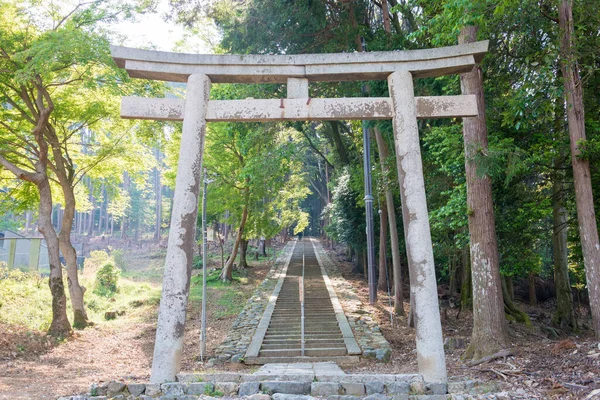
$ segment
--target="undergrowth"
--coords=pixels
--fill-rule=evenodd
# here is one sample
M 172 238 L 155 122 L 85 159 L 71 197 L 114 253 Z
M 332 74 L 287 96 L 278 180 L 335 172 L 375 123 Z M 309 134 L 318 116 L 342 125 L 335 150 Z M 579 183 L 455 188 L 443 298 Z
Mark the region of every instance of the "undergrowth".
M 219 278 L 221 270 L 208 270 L 207 279 L 207 293 L 208 301 L 211 301 L 211 294 L 218 291 L 220 295 L 216 296 L 215 304 L 218 306 L 214 316 L 217 318 L 222 318 L 239 314 L 243 309 L 246 302 L 245 296 L 240 295 L 243 286 L 248 285 L 249 279 L 241 274 L 240 271 L 234 270 L 231 282 L 224 282 Z M 192 277 L 190 292 L 190 300 L 193 302 L 200 302 L 202 299 L 202 272 Z
M 32 330 L 46 331 L 49 327 L 51 322 L 51 296 L 48 284 L 48 277 L 41 277 L 35 272 L 25 272 L 0 266 L 0 322 L 26 327 Z M 160 288 L 144 282 L 136 282 L 125 279 L 119 280 L 119 291 L 107 297 L 93 293 L 94 281 L 91 277 L 81 277 L 80 283 L 91 290 L 86 291 L 84 298 L 89 319 L 95 323 L 100 323 L 104 321 L 105 311 L 117 311 L 124 315 L 133 317 L 138 316 L 146 309 L 154 309 L 158 303 L 160 294 Z M 67 300 L 67 314 L 70 320 L 72 315 L 70 300 Z M 65 278 L 65 291 L 68 299 L 69 295 L 66 277 Z

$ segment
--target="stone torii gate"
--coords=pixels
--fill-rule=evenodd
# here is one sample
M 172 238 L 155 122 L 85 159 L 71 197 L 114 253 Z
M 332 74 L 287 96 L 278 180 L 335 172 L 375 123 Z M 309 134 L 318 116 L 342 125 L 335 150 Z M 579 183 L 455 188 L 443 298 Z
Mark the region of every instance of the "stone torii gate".
M 125 118 L 182 121 L 183 125 L 176 184 L 150 382 L 159 383 L 173 380 L 180 369 L 191 269 L 206 127 L 207 122 L 222 121 L 370 120 L 392 119 L 412 293 L 415 307 L 416 344 L 419 372 L 427 382 L 446 382 L 447 378 L 432 247 L 422 167 L 417 118 L 477 117 L 476 97 L 472 95 L 427 97 L 414 97 L 413 79 L 469 72 L 486 54 L 488 41 L 423 50 L 357 53 L 289 55 L 198 55 L 151 51 L 120 47 L 112 47 L 112 56 L 120 67 L 125 68 L 131 77 L 187 83 L 186 99 L 124 97 L 120 115 Z M 309 98 L 309 82 L 322 81 L 386 80 L 387 78 L 390 98 Z M 210 100 L 210 83 L 287 83 L 287 98 L 278 99 Z

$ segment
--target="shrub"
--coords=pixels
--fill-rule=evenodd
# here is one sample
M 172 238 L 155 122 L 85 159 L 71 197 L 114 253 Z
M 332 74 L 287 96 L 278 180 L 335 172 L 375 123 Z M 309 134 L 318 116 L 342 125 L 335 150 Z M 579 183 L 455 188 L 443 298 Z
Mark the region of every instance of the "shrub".
M 101 251 L 91 251 L 90 256 L 85 259 L 84 264 L 83 276 L 90 278 L 94 277 L 101 267 L 102 267 L 108 262 L 110 262 L 111 258 L 107 252 L 99 250 Z
M 118 289 L 117 285 L 120 274 L 120 269 L 115 266 L 113 262 L 108 261 L 100 268 L 96 274 L 96 277 L 94 293 L 106 297 L 114 295 Z

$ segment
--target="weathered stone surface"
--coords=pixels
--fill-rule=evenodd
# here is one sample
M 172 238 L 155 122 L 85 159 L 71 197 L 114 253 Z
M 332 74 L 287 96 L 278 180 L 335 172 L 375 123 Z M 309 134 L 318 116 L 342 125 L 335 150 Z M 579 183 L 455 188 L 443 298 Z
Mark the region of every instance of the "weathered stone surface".
M 117 64 L 122 67 L 126 66 L 130 76 L 179 82 L 185 82 L 190 74 L 200 70 L 209 75 L 212 81 L 216 83 L 285 83 L 288 77 L 307 78 L 311 81 L 350 80 L 371 80 L 384 79 L 391 73 L 398 69 L 412 71 L 418 77 L 429 77 L 470 71 L 474 63 L 482 58 L 488 47 L 488 41 L 483 41 L 455 46 L 416 50 L 354 53 L 281 55 L 210 55 L 188 54 L 143 50 L 124 47 L 111 46 L 111 53 Z
M 106 396 L 90 396 L 85 398 L 87 399 L 85 400 L 106 400 L 109 398 Z
M 368 317 L 368 313 L 364 308 L 353 286 L 344 278 L 336 264 L 332 260 L 323 248 L 320 242 L 316 241 L 313 244 L 316 256 L 326 272 L 341 304 L 355 338 L 363 352 L 363 357 L 371 354 L 374 359 L 377 359 L 377 350 L 383 349 L 385 354 L 385 349 L 391 350 L 391 346 L 383 336 L 378 328 L 377 322 L 372 318 Z M 355 380 L 347 382 L 359 382 L 363 383 L 373 379 L 372 377 L 367 379 L 358 381 Z M 348 380 L 330 379 L 334 382 L 344 382 Z
M 410 396 L 407 394 L 392 394 L 394 395 L 390 395 L 392 400 L 409 400 Z
M 144 393 L 145 389 L 145 385 L 144 384 L 140 384 L 130 383 L 132 384 L 128 384 L 127 387 L 129 391 L 130 394 L 134 396 L 138 396 Z
M 162 393 L 160 384 L 146 384 L 145 393 L 145 395 L 153 397 L 160 395 Z
M 185 394 L 185 390 L 186 388 L 184 384 L 180 383 L 163 383 L 161 386 L 162 391 L 165 395 L 170 396 L 180 396 Z
M 426 389 L 429 393 L 429 391 L 435 395 L 444 395 L 448 393 L 447 384 L 445 383 L 427 383 L 426 385 Z
M 359 396 L 361 396 L 365 394 L 365 387 L 363 383 L 346 382 L 341 384 L 344 391 L 346 395 Z
M 327 400 L 360 400 L 360 398 L 359 396 L 349 395 L 330 395 L 332 396 L 327 396 Z
M 108 382 L 106 382 L 100 385 L 93 383 L 95 384 L 90 385 L 90 391 L 89 393 L 96 396 L 106 396 L 108 391 Z
M 311 389 L 311 383 L 309 382 L 278 381 L 266 381 L 261 383 L 260 387 L 263 392 L 270 393 L 300 394 L 309 394 Z
M 407 382 L 394 382 L 386 384 L 386 389 L 388 394 L 408 394 L 410 391 L 410 384 Z
M 409 395 L 409 400 L 447 400 L 447 395 L 411 395 L 410 397 Z
M 421 381 L 410 382 L 410 393 L 414 395 L 421 395 L 425 394 L 426 388 L 425 384 Z
M 264 394 L 256 393 L 258 394 L 254 394 L 248 397 L 248 400 L 271 400 L 271 396 Z
M 193 383 L 190 383 L 187 388 L 187 393 L 193 395 L 202 395 L 206 393 L 214 392 L 214 384 L 211 382 L 197 382 Z
M 342 386 L 338 383 L 332 382 L 314 382 L 311 384 L 311 388 L 310 395 L 317 397 L 324 397 L 332 395 L 339 395 L 343 394 Z
M 238 394 L 241 397 L 246 396 L 250 396 L 258 393 L 260 389 L 260 382 L 244 382 L 240 384 Z
M 271 397 L 275 400 L 312 400 L 315 398 L 314 397 L 306 395 L 292 394 L 280 393 L 276 393 Z
M 107 394 L 109 397 L 113 397 L 124 390 L 125 388 L 125 384 L 121 382 L 115 381 L 110 381 L 107 386 Z
M 215 382 L 215 392 L 219 392 L 223 393 L 223 395 L 227 396 L 236 395 L 238 391 L 239 386 L 237 383 L 233 382 Z
M 396 157 L 401 198 L 405 215 L 411 215 L 410 221 L 404 221 L 407 240 L 406 245 L 411 276 L 419 276 L 419 285 L 411 288 L 411 295 L 414 295 L 415 315 L 419 316 L 419 323 L 416 323 L 416 342 L 419 371 L 428 382 L 447 382 L 447 375 L 441 323 L 439 309 L 432 243 L 426 200 L 425 186 L 423 178 L 423 166 L 420 149 L 417 117 L 415 107 L 405 107 L 405 104 L 414 104 L 414 90 L 413 75 L 407 71 L 398 70 L 388 76 L 388 86 L 393 105 L 394 115 L 392 122 L 394 132 L 395 146 L 398 150 Z
M 391 355 L 391 349 L 389 348 L 383 348 L 375 350 L 375 356 L 378 361 L 385 362 L 389 362 Z
M 384 383 L 380 381 L 372 381 L 374 382 L 369 382 L 365 383 L 365 390 L 367 394 L 367 395 L 376 394 L 380 394 L 384 392 L 384 387 L 385 389 Z
M 363 400 L 388 400 L 391 399 L 387 396 L 383 394 L 379 393 L 375 393 L 363 398 L 365 399 Z

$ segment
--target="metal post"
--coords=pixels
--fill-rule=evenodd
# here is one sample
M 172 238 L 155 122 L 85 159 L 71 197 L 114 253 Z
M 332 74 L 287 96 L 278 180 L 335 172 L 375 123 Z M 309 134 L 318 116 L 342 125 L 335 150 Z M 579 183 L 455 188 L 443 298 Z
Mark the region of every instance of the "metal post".
M 305 260 L 305 255 L 303 254 L 302 275 L 300 279 L 300 291 L 301 313 L 301 356 L 305 356 L 305 311 L 304 292 Z M 305 243 L 303 243 L 303 253 L 304 251 Z
M 206 353 L 206 277 L 207 271 L 206 267 L 207 261 L 207 235 L 206 218 L 207 196 L 207 187 L 208 183 L 207 176 L 207 171 L 205 167 L 204 171 L 203 182 L 204 182 L 203 189 L 202 225 L 202 239 L 203 253 L 202 257 L 203 269 L 202 304 L 201 327 L 201 347 L 200 358 L 203 363 L 204 357 Z
M 364 172 L 364 177 L 366 220 L 367 252 L 368 283 L 369 285 L 369 301 L 372 305 L 376 303 L 377 299 L 377 295 L 375 265 L 374 231 L 373 214 L 373 201 L 371 175 L 370 148 L 369 131 L 366 125 L 366 121 L 362 120 L 363 136 L 363 150 Z M 361 37 L 362 50 L 366 51 L 365 39 Z M 366 95 L 367 89 L 364 85 L 362 88 L 363 95 Z

